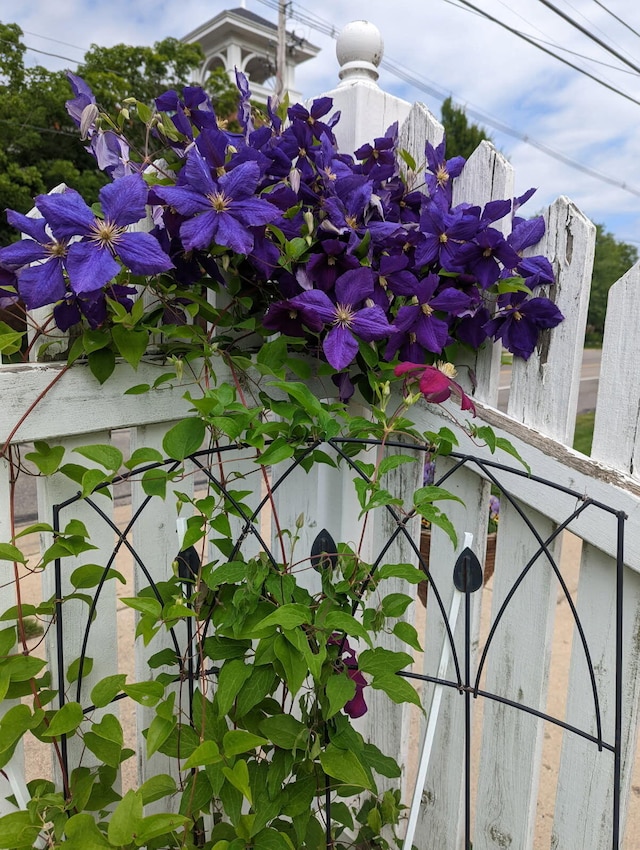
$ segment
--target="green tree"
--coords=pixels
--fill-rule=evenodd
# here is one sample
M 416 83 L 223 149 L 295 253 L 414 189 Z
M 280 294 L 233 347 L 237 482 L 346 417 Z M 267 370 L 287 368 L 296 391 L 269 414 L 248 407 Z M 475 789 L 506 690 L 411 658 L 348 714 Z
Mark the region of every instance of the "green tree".
M 611 287 L 638 259 L 638 249 L 634 246 L 618 240 L 601 225 L 596 224 L 597 230 L 594 265 L 588 314 L 586 342 L 599 345 L 602 341 L 608 294 Z
M 193 69 L 197 68 L 204 57 L 199 44 L 185 44 L 174 38 L 170 37 L 155 43 L 153 47 L 120 44 L 106 48 L 93 44 L 76 72 L 90 85 L 101 108 L 110 113 L 117 111 L 127 97 L 133 97 L 150 105 L 159 94 L 166 89 L 180 89 L 189 83 Z
M 10 208 L 24 213 L 33 207 L 33 196 L 45 192 L 64 182 L 78 190 L 89 203 L 95 202 L 99 188 L 109 179 L 97 169 L 94 158 L 85 150 L 77 129 L 66 112 L 65 101 L 71 97 L 71 91 L 65 73 L 50 71 L 40 66 L 26 67 L 24 62 L 25 46 L 22 40 L 22 30 L 15 24 L 0 24 L 0 211 Z M 77 70 L 94 89 L 99 105 L 108 111 L 116 110 L 129 95 L 149 103 L 167 87 L 180 88 L 189 82 L 192 70 L 200 64 L 202 54 L 198 45 L 184 45 L 169 37 L 151 47 L 130 47 L 122 44 L 111 48 L 92 47 Z M 0 245 L 8 244 L 15 236 L 15 232 L 6 222 L 4 214 L 0 213 Z
M 493 141 L 485 129 L 474 123 L 470 123 L 464 109 L 455 106 L 450 96 L 443 101 L 441 109 L 441 121 L 444 127 L 446 136 L 446 149 L 447 157 L 460 156 L 467 158 L 473 153 L 482 140 Z

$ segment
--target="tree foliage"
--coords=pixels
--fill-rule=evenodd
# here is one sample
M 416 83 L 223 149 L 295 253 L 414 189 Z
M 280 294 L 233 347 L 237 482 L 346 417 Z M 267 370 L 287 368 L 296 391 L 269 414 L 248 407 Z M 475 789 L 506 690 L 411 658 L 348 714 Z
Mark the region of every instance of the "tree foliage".
M 591 343 L 601 343 L 603 334 L 608 294 L 611 287 L 638 259 L 638 251 L 636 247 L 627 243 L 619 241 L 600 224 L 596 224 L 597 230 L 594 265 L 587 323 L 587 341 Z
M 0 24 L 0 210 L 12 209 L 25 213 L 33 207 L 33 196 L 48 191 L 63 182 L 76 188 L 89 203 L 93 203 L 106 178 L 96 167 L 95 159 L 85 151 L 77 130 L 66 111 L 64 102 L 72 95 L 64 71 L 50 71 L 39 65 L 27 67 L 24 60 L 26 48 L 22 40 L 22 30 L 15 24 Z M 186 45 L 173 38 L 167 38 L 151 47 L 132 47 L 125 45 L 103 48 L 93 45 L 77 70 L 93 87 L 100 105 L 113 112 L 134 91 L 137 97 L 150 103 L 166 87 L 181 87 L 189 83 L 192 71 L 200 63 L 202 54 L 198 45 Z M 16 235 L 1 214 L 0 219 L 0 245 L 8 244 Z
M 452 99 L 449 97 L 443 101 L 441 109 L 441 119 L 446 135 L 446 149 L 448 157 L 461 156 L 468 158 L 483 140 L 493 141 L 485 129 L 474 123 L 470 123 L 463 108 L 454 105 Z

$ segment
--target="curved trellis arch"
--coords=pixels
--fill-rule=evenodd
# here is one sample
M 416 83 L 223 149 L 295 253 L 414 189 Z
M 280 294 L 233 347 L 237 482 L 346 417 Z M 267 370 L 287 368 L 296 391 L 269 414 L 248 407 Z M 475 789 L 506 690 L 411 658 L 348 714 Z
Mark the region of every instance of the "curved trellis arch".
M 470 677 L 470 641 L 460 648 L 449 625 L 444 597 L 408 527 L 415 510 L 403 511 L 391 505 L 384 506 L 395 528 L 372 560 L 368 582 L 384 562 L 388 550 L 399 537 L 404 539 L 415 556 L 415 562 L 425 573 L 433 601 L 428 611 L 436 610 L 443 623 L 445 641 L 451 654 L 454 676 L 450 678 L 403 670 L 398 675 L 456 691 L 468 701 L 480 697 L 498 702 L 553 724 L 612 754 L 614 759 L 613 816 L 613 848 L 619 847 L 621 760 L 621 690 L 623 585 L 622 579 L 625 521 L 627 517 L 613 506 L 604 504 L 557 483 L 537 477 L 523 470 L 477 457 L 453 452 L 450 456 L 449 469 L 434 483 L 443 487 L 462 469 L 472 469 L 499 489 L 501 496 L 519 515 L 537 547 L 527 562 L 520 568 L 496 613 L 488 635 L 480 651 L 475 673 Z M 480 686 L 481 676 L 501 624 L 508 613 L 510 602 L 541 558 L 547 561 L 568 604 L 588 670 L 596 733 L 580 728 L 511 697 L 483 690 Z M 610 515 L 617 528 L 617 553 L 615 727 L 611 738 L 602 733 L 601 700 L 590 649 L 577 609 L 551 548 L 558 536 L 587 511 L 598 511 Z M 248 538 L 253 537 L 272 564 L 277 566 L 278 560 L 260 527 L 261 514 L 268 509 L 273 495 L 287 483 L 291 475 L 321 446 L 330 450 L 354 475 L 372 481 L 352 453 L 355 448 L 381 447 L 379 440 L 335 438 L 324 442 L 318 439 L 303 449 L 283 468 L 282 463 L 272 474 L 269 490 L 249 512 L 236 497 L 222 475 L 216 474 L 214 460 L 230 452 L 251 451 L 242 446 L 230 445 L 196 452 L 185 460 L 198 472 L 206 486 L 214 489 L 234 510 L 240 521 L 240 530 L 234 543 L 231 560 L 237 555 Z M 104 572 L 94 591 L 85 627 L 75 689 L 76 701 L 82 704 L 85 656 L 101 592 L 118 553 L 123 549 L 133 558 L 135 568 L 141 571 L 158 601 L 162 600 L 151 570 L 129 538 L 136 523 L 152 503 L 154 496 L 145 495 L 122 530 L 94 498 L 79 494 L 53 507 L 53 532 L 59 532 L 64 513 L 81 500 L 115 533 L 115 544 L 104 564 Z M 517 479 L 562 493 L 576 502 L 550 535 L 542 537 L 517 500 Z M 65 674 L 69 659 L 65 658 L 63 619 L 63 565 L 59 558 L 54 563 L 56 590 L 56 615 L 59 706 L 67 700 Z M 171 645 L 180 664 L 179 677 L 187 685 L 191 707 L 195 681 L 202 672 L 192 661 L 191 643 L 195 637 L 188 628 L 184 652 L 180 645 L 181 639 L 174 629 L 169 629 Z M 137 479 L 148 471 L 161 468 L 172 474 L 184 467 L 182 462 L 168 459 L 139 467 L 116 479 L 113 483 Z M 391 449 L 427 450 L 399 441 L 389 441 L 384 445 Z M 471 794 L 470 769 L 468 764 L 465 769 L 466 799 Z M 61 745 L 64 768 L 68 770 L 66 742 L 63 738 Z M 219 669 L 213 666 L 205 674 L 214 679 Z M 82 706 L 86 715 L 95 709 L 95 705 Z M 207 620 L 201 639 L 205 638 L 210 624 Z M 126 698 L 121 692 L 113 701 Z

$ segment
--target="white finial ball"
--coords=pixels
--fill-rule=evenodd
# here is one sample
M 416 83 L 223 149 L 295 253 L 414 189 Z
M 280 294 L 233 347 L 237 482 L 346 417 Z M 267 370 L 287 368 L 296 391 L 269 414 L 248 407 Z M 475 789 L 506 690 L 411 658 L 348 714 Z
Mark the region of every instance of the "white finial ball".
M 336 47 L 336 55 L 342 69 L 352 76 L 352 72 L 358 69 L 367 76 L 378 78 L 377 69 L 383 57 L 384 45 L 382 36 L 378 28 L 368 21 L 361 20 L 351 22 L 344 27 L 337 38 Z M 343 72 L 339 75 L 343 78 Z

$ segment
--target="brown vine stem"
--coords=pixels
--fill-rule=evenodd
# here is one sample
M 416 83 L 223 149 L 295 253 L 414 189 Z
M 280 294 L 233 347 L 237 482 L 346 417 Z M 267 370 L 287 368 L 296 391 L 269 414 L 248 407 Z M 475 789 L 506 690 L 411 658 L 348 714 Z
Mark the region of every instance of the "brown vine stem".
M 7 452 L 10 447 L 11 441 L 21 426 L 36 407 L 45 397 L 55 385 L 70 368 L 70 364 L 65 364 L 58 374 L 52 380 L 49 384 L 33 401 L 19 419 L 10 432 L 0 450 L 0 458 L 7 457 Z
M 18 563 L 14 561 L 13 566 L 15 581 L 15 587 L 17 614 L 17 628 L 19 640 L 22 645 L 22 652 L 25 656 L 30 654 L 27 642 L 22 611 L 22 601 Z M 16 533 L 15 518 L 15 489 L 17 478 L 15 472 L 16 468 L 9 444 L 8 460 L 10 472 L 10 501 L 9 505 L 11 540 L 15 540 Z M 66 772 L 64 768 L 64 763 L 57 739 L 53 738 L 52 743 L 60 769 L 66 796 L 70 799 L 71 795 Z M 39 690 L 36 685 L 35 679 L 31 678 L 29 682 L 35 706 L 39 709 L 45 711 L 41 701 Z M 50 721 L 45 716 L 44 723 L 48 728 Z M 3 447 L 3 454 L 8 446 Z
M 271 487 L 265 467 L 261 464 L 260 468 L 267 492 L 272 511 L 273 518 L 276 529 L 276 534 L 280 545 L 282 558 L 283 568 L 286 564 L 286 553 L 284 545 L 284 539 Z M 241 401 L 244 406 L 247 407 L 246 400 L 233 363 L 229 360 L 229 364 L 235 385 Z M 258 457 L 260 454 L 259 449 L 257 451 Z

